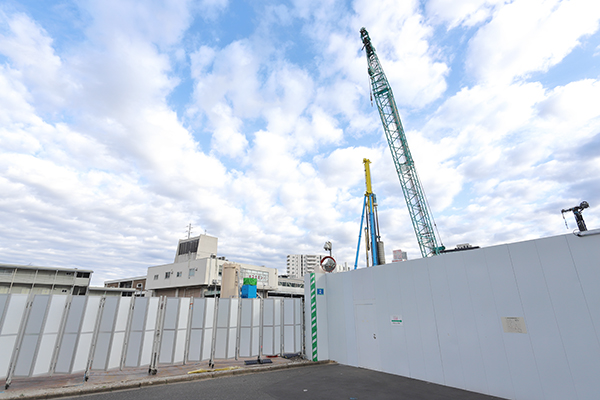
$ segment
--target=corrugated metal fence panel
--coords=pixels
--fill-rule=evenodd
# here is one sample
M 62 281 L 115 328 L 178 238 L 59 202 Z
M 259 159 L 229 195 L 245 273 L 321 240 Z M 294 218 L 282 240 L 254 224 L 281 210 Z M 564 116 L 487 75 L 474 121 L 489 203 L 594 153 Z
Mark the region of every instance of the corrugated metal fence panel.
M 194 299 L 191 311 L 190 332 L 188 355 L 187 360 L 199 362 L 201 359 L 203 339 L 203 335 L 205 330 L 205 322 L 204 320 L 206 304 L 206 299 L 198 298 Z
M 40 343 L 32 375 L 37 376 L 47 374 L 51 372 L 52 362 L 58 350 L 59 336 L 61 328 L 63 324 L 66 313 L 66 308 L 68 295 L 53 295 L 50 299 L 50 304 L 47 313 Z
M 177 323 L 179 314 L 180 300 L 179 298 L 167 298 L 165 306 L 160 347 L 159 363 L 164 364 L 173 364 L 173 354 L 175 350 L 175 346 Z
M 301 352 L 302 348 L 301 344 L 302 336 L 302 320 L 301 299 L 283 299 L 283 315 L 284 313 L 283 322 L 283 353 L 296 353 Z
M 6 301 L 5 311 L 0 331 L 0 379 L 7 378 L 13 355 L 15 351 L 17 340 L 25 313 L 27 304 L 28 295 L 24 294 L 12 294 Z
M 82 296 L 77 296 L 70 299 L 68 306 L 67 317 L 62 337 L 59 339 L 60 343 L 58 355 L 54 372 L 67 374 L 71 372 L 71 368 L 73 360 L 75 349 L 81 326 L 85 305 L 87 298 Z
M 185 354 L 187 338 L 187 329 L 189 321 L 189 317 L 191 300 L 190 298 L 180 298 L 179 316 L 176 331 L 176 340 L 174 352 L 173 363 L 177 364 L 183 362 L 185 358 Z
M 130 367 L 151 366 L 211 360 L 302 352 L 302 299 L 247 299 L 92 297 L 85 296 L 5 294 L 0 296 L 0 379 L 7 378 L 8 383 L 13 376 L 23 377 L 57 373 L 65 374 Z
M 263 325 L 262 348 L 263 355 L 277 355 L 282 353 L 281 349 L 282 321 L 281 315 L 282 311 L 281 302 L 282 300 L 277 298 L 263 299 Z
M 259 346 L 260 324 L 260 299 L 241 299 L 241 309 L 239 333 L 239 357 L 251 357 L 258 356 L 260 350 Z
M 102 297 L 87 297 L 87 301 L 76 350 L 71 373 L 84 372 L 87 370 L 91 347 L 94 334 L 96 330 L 96 325 L 100 304 Z
M 120 297 L 120 300 L 118 308 L 112 340 L 110 354 L 106 369 L 112 369 L 119 368 L 121 365 L 125 340 L 126 330 L 128 326 L 128 322 L 130 319 L 130 314 L 132 301 L 132 297 Z
M 205 298 L 205 311 L 203 340 L 201 361 L 210 360 L 212 356 L 212 349 L 214 329 L 215 320 L 215 316 L 216 298 Z
M 142 348 L 139 365 L 142 366 L 150 365 L 151 362 L 155 336 L 158 328 L 158 317 L 160 302 L 160 298 L 148 298 L 148 309 L 145 324 Z
M 214 346 L 214 359 L 224 359 L 228 358 L 228 349 L 230 328 L 229 329 L 231 317 L 233 299 L 219 299 L 217 302 L 217 315 L 216 336 Z
M 136 367 L 140 366 L 140 363 L 146 315 L 148 310 L 148 298 L 142 297 L 136 297 L 133 304 L 131 320 L 131 326 L 128 337 L 127 343 L 127 348 L 124 365 L 126 367 Z
M 33 363 L 37 352 L 43 326 L 46 320 L 46 313 L 50 300 L 50 295 L 36 295 L 33 299 L 29 306 L 29 312 L 25 329 L 19 348 L 18 356 L 16 360 L 16 366 L 14 372 L 14 376 L 28 376 L 32 374 Z
M 93 355 L 92 370 L 104 370 L 107 368 L 107 364 L 111 340 L 114 330 L 115 320 L 119 299 L 119 297 L 110 297 L 105 299 L 102 309 L 96 341 L 95 350 Z

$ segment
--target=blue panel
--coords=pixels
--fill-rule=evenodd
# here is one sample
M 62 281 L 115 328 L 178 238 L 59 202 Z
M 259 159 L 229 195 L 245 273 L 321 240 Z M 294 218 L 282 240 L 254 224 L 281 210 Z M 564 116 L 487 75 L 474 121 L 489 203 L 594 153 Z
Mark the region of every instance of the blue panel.
M 69 309 L 69 313 L 66 324 L 65 329 L 65 333 L 78 333 L 80 328 L 81 323 L 84 309 L 85 305 L 86 297 L 82 296 L 77 296 L 72 298 L 71 303 Z
M 163 324 L 164 329 L 175 329 L 178 315 L 179 303 L 179 298 L 167 298 L 167 302 L 165 311 L 164 322 L 164 326 Z
M 131 329 L 136 331 L 140 331 L 144 329 L 144 324 L 146 313 L 148 306 L 148 298 L 142 297 L 136 297 L 135 300 L 133 312 L 133 316 L 131 322 Z
M 202 336 L 203 330 L 201 329 L 192 329 L 190 332 L 188 359 L 190 361 L 200 361 L 201 353 L 202 340 Z
M 109 352 L 110 340 L 113 332 L 100 332 L 97 337 L 96 344 L 92 366 L 92 369 L 98 370 L 102 370 L 106 369 L 107 360 Z
M 163 331 L 163 335 L 161 344 L 159 360 L 160 363 L 172 363 L 173 357 L 174 346 L 175 336 L 175 331 L 170 330 L 168 331 Z
M 30 374 L 32 364 L 35 354 L 37 346 L 39 335 L 26 335 L 23 339 L 14 373 L 15 376 L 29 376 Z
M 75 345 L 77 340 L 78 334 L 74 333 L 66 333 L 63 337 L 62 343 L 59 350 L 59 354 L 56 365 L 55 370 L 56 373 L 70 373 L 71 365 L 74 354 Z
M 113 330 L 116 313 L 118 302 L 119 297 L 107 297 L 103 309 L 101 321 L 99 330 L 103 332 L 110 332 Z
M 204 327 L 204 310 L 206 302 L 204 299 L 195 298 L 193 303 L 192 316 L 191 329 L 200 329 Z
M 2 320 L 4 316 L 4 312 L 6 304 L 8 300 L 8 295 L 6 294 L 0 294 L 0 323 L 2 323 Z M 1 332 L 2 325 L 0 325 L 0 330 Z
M 143 332 L 141 331 L 132 331 L 130 334 L 127 350 L 125 362 L 125 367 L 135 367 L 139 365 L 139 361 L 140 355 L 142 338 Z
M 47 306 L 49 302 L 49 295 L 35 295 L 28 318 L 23 339 L 20 348 L 17 359 L 16 367 L 14 372 L 16 376 L 29 376 L 32 369 L 32 365 L 37 349 L 39 337 L 45 317 Z
M 218 299 L 218 306 L 217 327 L 220 328 L 229 327 L 229 315 L 230 299 Z
M 39 334 L 41 330 L 49 300 L 49 295 L 35 295 L 26 327 L 25 334 Z

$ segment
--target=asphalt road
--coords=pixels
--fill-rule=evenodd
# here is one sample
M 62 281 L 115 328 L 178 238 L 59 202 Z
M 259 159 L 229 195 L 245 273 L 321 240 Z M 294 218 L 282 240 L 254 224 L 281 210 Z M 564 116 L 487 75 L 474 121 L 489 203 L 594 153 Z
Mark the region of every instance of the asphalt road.
M 467 400 L 489 400 L 498 398 L 424 382 L 389 374 L 358 368 L 334 364 L 330 364 L 232 376 L 181 383 L 81 396 L 87 400 L 151 400 L 155 399 L 190 400 L 208 399 L 213 400 L 300 400 L 315 399 L 376 400 L 380 399 L 409 400 L 434 400 L 439 399 L 450 400 L 454 399 Z

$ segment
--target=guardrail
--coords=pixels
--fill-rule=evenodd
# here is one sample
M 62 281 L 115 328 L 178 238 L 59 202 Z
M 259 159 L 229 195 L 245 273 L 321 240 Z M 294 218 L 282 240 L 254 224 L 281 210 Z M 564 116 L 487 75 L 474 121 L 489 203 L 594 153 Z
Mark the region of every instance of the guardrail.
M 0 294 L 0 379 L 5 379 L 5 389 L 9 387 L 13 377 L 27 377 L 57 374 L 70 374 L 83 373 L 86 381 L 91 370 L 107 370 L 148 366 L 150 373 L 156 373 L 158 366 L 207 361 L 214 367 L 214 360 L 244 357 L 258 357 L 291 353 L 304 353 L 304 336 L 303 299 L 246 299 L 135 297 L 109 297 L 26 294 Z

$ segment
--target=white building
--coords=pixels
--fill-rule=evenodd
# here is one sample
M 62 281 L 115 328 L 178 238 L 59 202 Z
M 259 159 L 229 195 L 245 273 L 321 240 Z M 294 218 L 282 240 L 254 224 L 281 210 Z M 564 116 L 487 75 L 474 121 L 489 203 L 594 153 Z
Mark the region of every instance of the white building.
M 284 275 L 280 275 L 278 278 L 278 289 L 274 291 L 269 291 L 269 297 L 297 297 L 299 298 L 304 297 L 304 280 L 300 278 L 295 278 Z
M 149 267 L 144 288 L 153 296 L 184 297 L 210 297 L 220 294 L 222 267 L 227 261 L 224 257 L 217 257 L 218 238 L 200 234 L 200 236 L 179 240 L 174 262 L 169 264 Z M 240 263 L 241 269 L 241 278 L 257 278 L 257 291 L 260 297 L 268 297 L 268 292 L 278 288 L 278 282 L 277 269 Z
M 63 268 L 16 265 L 12 264 L 0 264 L 0 294 L 4 293 L 63 294 L 84 295 L 87 293 L 93 271 L 73 268 Z

